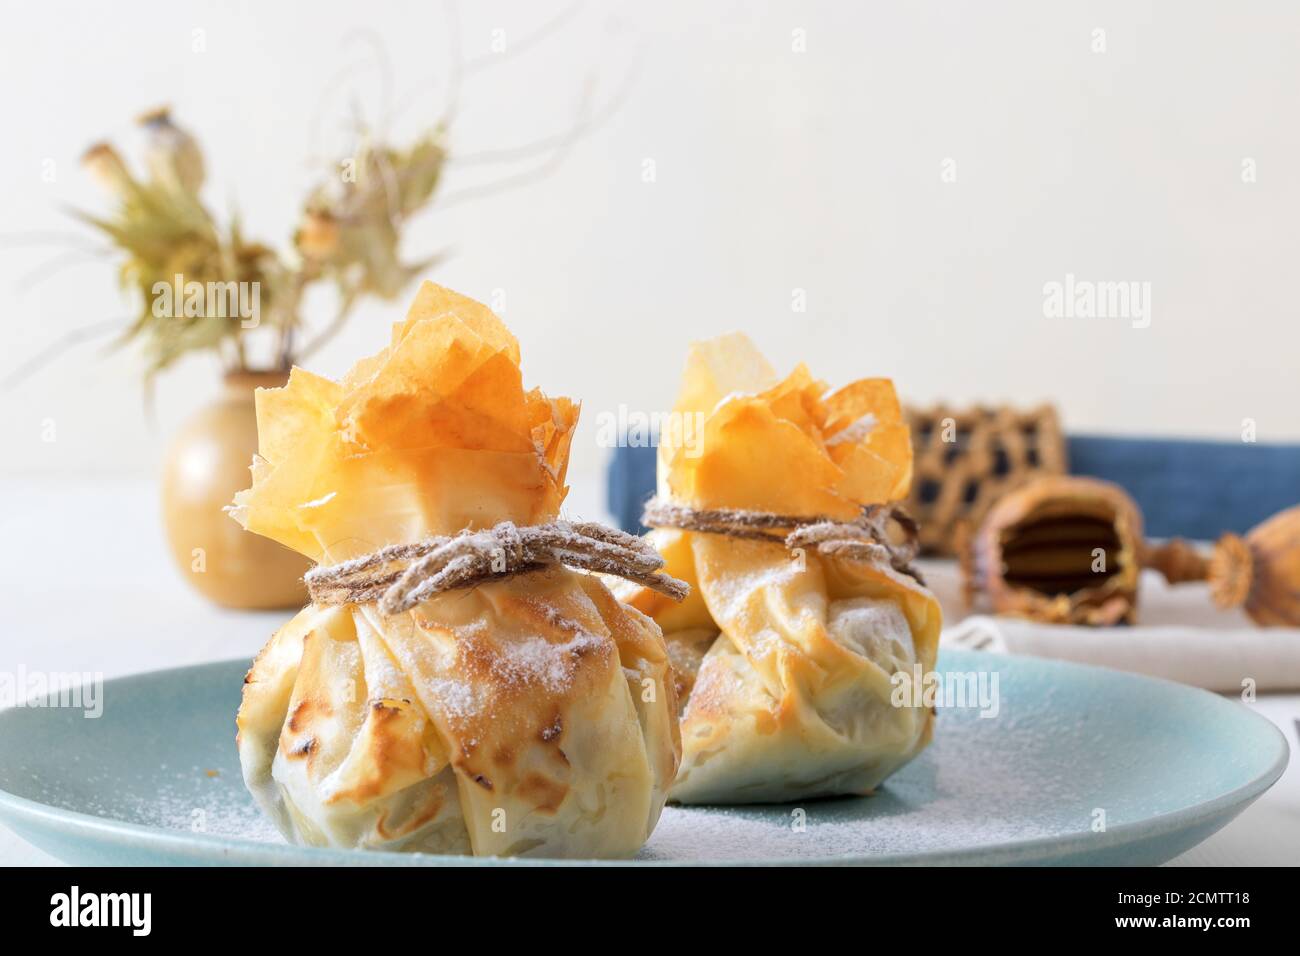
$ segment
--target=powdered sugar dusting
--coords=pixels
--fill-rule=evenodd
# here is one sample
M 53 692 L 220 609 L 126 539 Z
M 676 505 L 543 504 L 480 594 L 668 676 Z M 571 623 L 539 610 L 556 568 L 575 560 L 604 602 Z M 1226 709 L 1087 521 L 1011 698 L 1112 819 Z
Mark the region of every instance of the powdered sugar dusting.
M 580 632 L 567 642 L 552 643 L 540 637 L 533 637 L 510 643 L 505 651 L 493 661 L 493 673 L 505 683 L 513 685 L 540 684 L 553 693 L 561 693 L 570 686 L 580 657 L 586 651 L 600 647 L 606 640 L 592 633 Z
M 477 697 L 472 687 L 466 682 L 448 678 L 435 678 L 425 681 L 432 696 L 436 699 L 443 710 L 448 716 L 462 718 L 471 716 L 479 710 Z
M 1096 796 L 1086 771 L 1066 759 L 1077 744 L 1068 738 L 1086 733 L 1086 724 L 1035 712 L 1033 719 L 1017 720 L 1005 716 L 985 721 L 968 711 L 941 711 L 932 747 L 892 777 L 873 796 L 807 801 L 790 805 L 719 807 L 667 807 L 640 860 L 682 859 L 732 861 L 811 858 L 870 857 L 983 850 L 993 845 L 1058 836 L 1063 832 L 1089 833 Z M 1110 813 L 1122 813 L 1120 805 L 1110 803 Z
M 139 776 L 124 778 L 105 771 L 88 772 L 74 791 L 47 781 L 34 796 L 56 806 L 66 806 L 84 813 L 161 829 L 271 843 L 285 842 L 273 824 L 261 811 L 245 789 L 238 768 L 220 770 L 195 766 L 178 769 L 161 764 L 154 771 L 156 777 L 147 789 L 139 789 Z
M 214 792 L 207 794 L 205 799 L 195 800 L 193 794 L 181 789 L 165 789 L 141 807 L 143 822 L 148 822 L 165 829 L 181 830 L 264 842 L 281 843 L 285 841 L 272 822 L 251 802 L 223 800 Z

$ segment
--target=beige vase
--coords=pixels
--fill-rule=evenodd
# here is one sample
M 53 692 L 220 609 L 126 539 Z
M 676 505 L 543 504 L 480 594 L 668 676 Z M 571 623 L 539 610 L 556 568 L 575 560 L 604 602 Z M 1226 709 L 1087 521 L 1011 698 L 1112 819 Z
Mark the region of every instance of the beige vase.
M 162 487 L 164 520 L 171 552 L 181 574 L 202 594 L 222 606 L 244 609 L 289 608 L 306 604 L 307 596 L 301 578 L 310 565 L 304 557 L 272 541 L 245 531 L 223 509 L 238 491 L 250 486 L 249 466 L 257 447 L 254 388 L 284 386 L 288 375 L 280 372 L 228 374 L 221 397 L 186 423 L 170 447 L 164 465 Z

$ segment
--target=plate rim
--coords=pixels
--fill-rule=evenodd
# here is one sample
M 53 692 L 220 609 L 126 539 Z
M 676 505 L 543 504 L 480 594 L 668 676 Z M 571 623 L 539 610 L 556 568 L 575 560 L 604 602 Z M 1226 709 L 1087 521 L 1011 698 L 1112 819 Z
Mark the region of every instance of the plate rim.
M 506 866 L 515 867 L 592 866 L 677 868 L 682 867 L 996 865 L 998 856 L 1016 855 L 1017 859 L 1001 861 L 1024 865 L 1049 863 L 1086 846 L 1092 849 L 1120 846 L 1199 826 L 1235 809 L 1234 817 L 1274 785 L 1289 764 L 1290 746 L 1285 735 L 1271 720 L 1243 705 L 1241 712 L 1272 736 L 1275 752 L 1266 770 L 1229 791 L 1207 801 L 1108 828 L 1104 833 L 1086 832 L 1008 840 L 954 850 L 936 849 L 904 854 L 866 855 L 860 854 L 788 858 L 658 860 L 473 856 L 310 846 L 254 840 L 243 837 L 176 830 L 94 815 L 25 798 L 0 787 L 0 822 L 44 826 L 65 836 L 88 835 L 127 847 L 145 847 L 192 859 L 193 865 L 209 865 L 221 857 L 233 865 L 283 865 L 286 851 L 293 856 L 292 865 Z M 1097 665 L 1026 655 L 996 654 L 999 659 L 1071 671 L 1094 671 L 1142 683 L 1147 681 L 1216 700 L 1220 705 L 1234 706 L 1230 700 L 1215 692 L 1169 680 Z M 247 668 L 250 659 L 241 657 L 136 672 L 111 678 L 105 684 L 138 680 L 195 671 Z M 941 652 L 967 658 L 989 653 L 944 647 Z M 0 709 L 0 733 L 8 711 L 22 711 L 22 705 Z M 20 831 L 16 836 L 31 843 Z

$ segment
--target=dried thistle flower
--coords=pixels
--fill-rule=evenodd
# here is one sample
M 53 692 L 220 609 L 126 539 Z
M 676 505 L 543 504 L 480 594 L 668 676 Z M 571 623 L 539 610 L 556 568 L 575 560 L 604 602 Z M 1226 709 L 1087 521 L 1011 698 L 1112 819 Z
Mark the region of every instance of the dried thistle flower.
M 274 362 L 283 369 L 310 354 L 342 326 L 359 296 L 368 294 L 391 298 L 442 257 L 406 262 L 400 255 L 401 236 L 409 218 L 428 206 L 439 189 L 447 159 L 447 128 L 456 106 L 453 101 L 441 121 L 403 150 L 359 131 L 361 146 L 335 166 L 337 173 L 308 194 L 288 249 L 282 255 L 263 243 L 246 240 L 237 220 L 224 225 L 213 217 L 198 196 L 205 182 L 205 161 L 199 142 L 175 122 L 167 106 L 151 110 L 137 118 L 147 137 L 144 176 L 135 176 L 110 143 L 96 143 L 83 156 L 83 165 L 117 202 L 107 215 L 74 214 L 105 236 L 123 257 L 118 270 L 121 287 L 138 297 L 139 311 L 121 339 L 144 344 L 150 376 L 190 351 L 211 350 L 221 355 L 232 372 L 250 368 L 246 338 L 269 329 L 277 338 Z M 467 159 L 494 164 L 545 160 L 531 170 L 503 176 L 453 196 L 451 201 L 517 187 L 546 176 L 574 143 L 598 129 L 627 95 L 626 85 L 604 108 L 596 110 L 585 96 L 570 130 L 505 150 L 489 150 Z M 188 292 L 176 293 L 177 285 L 255 287 L 261 311 L 254 328 L 232 319 L 219 305 L 225 293 L 218 289 L 214 302 L 193 307 Z M 313 339 L 302 341 L 300 307 L 308 286 L 324 279 L 336 284 L 341 302 L 337 316 Z M 6 379 L 6 386 L 25 377 L 60 352 L 56 346 Z M 540 26 L 533 38 L 539 42 L 569 17 L 567 12 Z M 373 45 L 380 68 L 389 71 L 382 47 Z M 71 331 L 64 341 L 83 341 L 87 329 Z M 185 309 L 176 310 L 174 300 L 184 296 Z M 164 298 L 173 308 L 157 308 Z
M 368 142 L 357 156 L 339 165 L 345 174 L 309 194 L 293 243 L 299 256 L 285 258 L 267 245 L 246 239 L 237 220 L 224 227 L 213 217 L 199 197 L 206 163 L 195 137 L 175 123 L 166 107 L 143 114 L 138 120 L 148 133 L 147 178 L 136 179 L 111 144 L 100 142 L 88 149 L 82 163 L 118 202 L 108 216 L 77 215 L 105 235 L 125 257 L 119 268 L 120 285 L 136 294 L 140 309 L 123 339 L 143 341 L 151 375 L 192 350 L 214 350 L 224 355 L 231 370 L 248 368 L 244 337 L 254 327 L 277 334 L 276 364 L 288 368 L 297 356 L 294 346 L 303 291 L 312 283 L 329 278 L 339 286 L 343 308 L 329 331 L 336 329 L 360 294 L 393 297 L 436 259 L 405 263 L 398 253 L 406 220 L 432 201 L 446 156 L 440 131 L 424 136 L 406 151 Z M 231 315 L 224 294 L 228 289 L 246 290 L 255 289 L 259 314 L 251 324 Z M 191 289 L 217 289 L 216 302 L 184 294 Z
M 406 264 L 400 257 L 401 234 L 406 221 L 430 202 L 440 181 L 447 154 L 442 129 L 436 129 L 404 151 L 366 140 L 356 154 L 340 164 L 340 176 L 316 188 L 308 197 L 297 239 L 298 250 L 317 264 L 324 275 L 334 279 L 345 296 L 366 293 L 392 299 L 412 280 L 437 261 L 436 257 Z

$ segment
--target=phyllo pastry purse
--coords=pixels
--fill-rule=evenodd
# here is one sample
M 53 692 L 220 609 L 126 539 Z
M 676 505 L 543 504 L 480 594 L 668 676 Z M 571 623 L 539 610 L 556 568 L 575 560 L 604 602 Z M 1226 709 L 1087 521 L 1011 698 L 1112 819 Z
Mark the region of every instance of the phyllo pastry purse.
M 911 444 L 891 381 L 865 378 L 831 393 L 801 365 L 782 381 L 746 338 L 735 335 L 691 347 L 678 403 L 659 437 L 658 494 L 645 508 L 650 542 L 667 559 L 666 572 L 691 584 L 691 595 L 679 604 L 644 586 L 621 587 L 620 596 L 657 620 L 664 632 L 678 683 L 683 760 L 671 798 L 682 803 L 772 802 L 841 794 L 865 794 L 923 749 L 932 735 L 933 714 L 925 705 L 916 679 L 933 671 L 941 622 L 940 606 L 909 563 L 915 551 L 915 527 L 894 503 L 906 496 L 911 478 Z
M 660 629 L 651 619 L 619 603 L 593 571 L 620 574 L 680 598 L 685 587 L 658 572 L 663 562 L 641 539 L 598 526 L 558 519 L 577 405 L 522 388 L 518 342 L 487 307 L 426 282 L 404 321 L 393 326 L 389 347 L 357 364 L 337 383 L 295 368 L 286 387 L 257 392 L 259 447 L 251 488 L 238 495 L 232 513 L 246 528 L 285 544 L 319 563 L 307 577 L 313 602 L 273 636 L 248 672 L 237 720 L 239 753 L 247 786 L 289 840 L 303 844 L 450 853 L 563 857 L 627 857 L 646 841 L 662 810 L 680 755 L 674 686 Z

